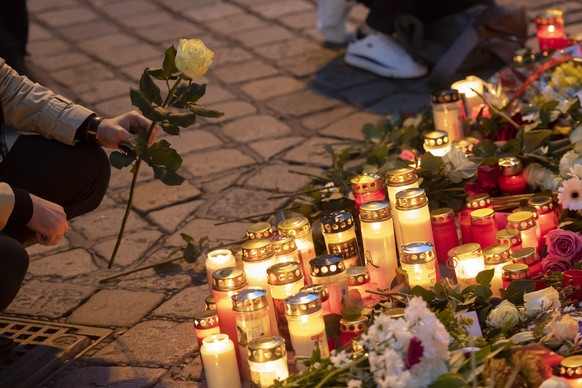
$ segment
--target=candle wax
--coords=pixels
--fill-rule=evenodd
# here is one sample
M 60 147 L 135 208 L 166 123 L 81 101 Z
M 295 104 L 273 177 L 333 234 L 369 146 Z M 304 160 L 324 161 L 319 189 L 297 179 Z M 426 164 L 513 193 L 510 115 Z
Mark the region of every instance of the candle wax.
M 238 373 L 237 362 L 234 345 L 227 335 L 217 334 L 206 338 L 203 342 L 200 352 L 204 366 L 204 369 L 208 387 L 211 388 L 222 388 L 226 387 L 233 388 L 240 388 L 241 384 L 240 377 Z

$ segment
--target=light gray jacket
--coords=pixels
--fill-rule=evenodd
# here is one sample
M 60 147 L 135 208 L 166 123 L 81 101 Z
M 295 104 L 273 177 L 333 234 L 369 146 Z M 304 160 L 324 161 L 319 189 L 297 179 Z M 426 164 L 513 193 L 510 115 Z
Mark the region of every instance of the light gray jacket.
M 0 101 L 4 113 L 5 123 L 4 137 L 9 150 L 20 135 L 41 135 L 48 139 L 55 139 L 66 144 L 73 145 L 75 133 L 79 126 L 94 112 L 84 107 L 80 106 L 40 85 L 32 82 L 27 78 L 19 75 L 0 58 Z M 14 208 L 14 194 L 12 189 L 6 182 L 0 182 L 0 231 L 4 228 Z

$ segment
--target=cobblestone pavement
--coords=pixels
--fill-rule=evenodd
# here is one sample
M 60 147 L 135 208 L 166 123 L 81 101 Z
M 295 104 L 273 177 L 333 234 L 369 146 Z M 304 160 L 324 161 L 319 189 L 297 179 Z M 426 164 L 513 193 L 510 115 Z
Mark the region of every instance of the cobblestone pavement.
M 162 260 L 172 248 L 181 245 L 180 232 L 199 238 L 207 234 L 213 244 L 240 239 L 251 221 L 216 225 L 221 221 L 272 211 L 285 204 L 283 199 L 268 200 L 274 187 L 287 194 L 304 187 L 308 178 L 293 172 L 316 174 L 329 165 L 329 161 L 316 154 L 322 144 L 360 138 L 362 125 L 396 110 L 413 110 L 428 104 L 429 87 L 425 79 L 403 81 L 383 79 L 343 64 L 342 51 L 324 48 L 315 28 L 315 0 L 28 0 L 31 21 L 29 61 L 40 82 L 108 117 L 132 109 L 128 91 L 137 84 L 144 67 L 160 67 L 164 50 L 180 38 L 201 38 L 216 54 L 213 66 L 205 77 L 209 90 L 201 103 L 226 113 L 222 119 L 201 120 L 178 138 L 168 138 L 184 158 L 181 173 L 188 178 L 181 187 L 167 187 L 153 180 L 150 170 L 140 174 L 135 203 L 114 271 L 106 268 L 121 220 L 131 176 L 127 170 L 114 171 L 106 198 L 96 211 L 71 222 L 71 230 L 60 245 L 50 248 L 38 246 L 30 248 L 31 263 L 25 286 L 4 315 L 110 328 L 116 332 L 109 340 L 51 380 L 50 385 L 57 387 L 104 385 L 126 387 L 149 386 L 162 387 L 205 386 L 191 320 L 192 312 L 201 308 L 209 290 L 205 277 L 191 265 L 178 263 L 156 270 L 151 269 L 110 282 L 100 283 L 102 278 L 128 268 Z M 565 9 L 567 32 L 582 32 L 582 1 L 515 0 L 510 4 L 526 6 L 531 21 L 537 11 L 554 6 Z M 357 5 L 349 15 L 353 25 L 365 19 L 367 9 Z M 535 48 L 533 21 L 530 25 L 530 46 Z

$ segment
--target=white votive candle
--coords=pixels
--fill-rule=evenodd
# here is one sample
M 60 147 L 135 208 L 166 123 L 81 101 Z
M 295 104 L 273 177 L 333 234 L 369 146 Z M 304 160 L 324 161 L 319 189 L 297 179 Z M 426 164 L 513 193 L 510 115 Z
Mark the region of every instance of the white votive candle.
M 233 341 L 229 339 L 228 335 L 224 334 L 215 334 L 203 339 L 203 343 L 200 352 L 204 367 L 208 387 L 211 388 L 241 388 L 241 383 L 238 371 L 237 363 L 234 345 Z
M 209 252 L 205 263 L 208 284 L 210 288 L 210 292 L 212 293 L 212 275 L 216 270 L 224 268 L 232 267 L 236 267 L 236 260 L 234 256 L 230 250 L 226 249 L 217 249 Z

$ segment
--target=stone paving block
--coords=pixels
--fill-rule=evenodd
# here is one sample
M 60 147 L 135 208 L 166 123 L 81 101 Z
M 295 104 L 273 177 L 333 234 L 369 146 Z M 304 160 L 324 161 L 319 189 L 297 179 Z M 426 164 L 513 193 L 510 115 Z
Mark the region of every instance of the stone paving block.
M 319 112 L 309 116 L 305 117 L 301 122 L 305 128 L 312 130 L 316 130 L 325 127 L 334 122 L 346 117 L 354 112 L 356 109 L 351 106 L 345 105 L 343 106 L 339 106 L 327 111 L 323 112 Z
M 112 167 L 111 170 L 111 176 L 109 186 L 109 190 L 110 194 L 113 190 L 125 189 L 129 188 L 133 177 L 129 167 L 119 170 Z M 152 169 L 148 166 L 142 164 L 138 176 L 137 182 L 139 183 L 152 180 L 154 175 Z M 115 198 L 118 196 L 111 195 Z M 125 203 L 120 205 L 125 206 Z
M 319 71 L 326 66 L 337 57 L 337 54 L 329 50 L 320 50 L 320 51 L 309 53 L 300 61 L 292 57 L 286 57 L 277 61 L 277 66 L 297 77 L 307 77 Z
M 370 111 L 383 112 L 394 112 L 398 111 L 409 112 L 415 112 L 422 107 L 426 107 L 430 104 L 428 95 L 423 99 L 419 99 L 418 94 L 406 93 L 396 93 L 382 100 L 370 107 Z
M 77 95 L 85 101 L 89 101 L 92 103 L 96 103 L 104 101 L 108 101 L 116 97 L 124 96 L 128 101 L 130 88 L 136 88 L 136 85 L 125 80 L 117 79 L 111 79 L 109 80 L 99 80 L 94 82 L 89 80 L 81 85 L 77 89 Z
M 249 146 L 266 160 L 292 147 L 301 141 L 306 140 L 302 137 L 286 137 L 282 139 L 276 139 L 260 140 L 249 144 Z
M 298 173 L 307 174 L 318 176 L 322 174 L 321 169 L 292 165 L 272 164 L 261 168 L 249 179 L 245 182 L 245 186 L 250 186 L 265 190 L 272 191 L 272 196 L 278 196 L 277 191 L 284 193 L 291 193 L 300 191 L 312 180 L 307 176 L 298 174 Z
M 178 20 L 174 18 L 171 23 L 167 23 L 147 26 L 147 28 L 141 28 L 136 30 L 135 32 L 149 41 L 156 43 L 163 43 L 165 48 L 173 44 L 176 48 L 179 43 L 179 39 L 188 39 L 193 37 L 202 36 L 202 31 L 196 26 L 189 22 Z
M 192 127 L 182 129 L 179 136 L 164 135 L 160 136 L 166 139 L 177 152 L 182 156 L 194 151 L 198 151 L 211 148 L 216 148 L 224 143 L 216 136 L 212 132 L 217 128 L 210 128 L 209 131 L 195 128 L 196 124 Z
M 206 94 L 199 100 L 199 104 L 206 106 L 212 104 L 223 102 L 236 99 L 236 96 L 224 88 L 216 84 L 207 85 Z
M 51 75 L 55 80 L 74 90 L 79 85 L 90 80 L 94 81 L 113 78 L 114 74 L 109 68 L 99 63 L 93 62 L 91 63 L 71 68 L 64 69 L 53 73 Z
M 135 109 L 137 109 L 131 103 L 129 96 L 129 92 L 130 91 L 126 90 L 127 94 L 121 97 L 108 99 L 100 102 L 95 105 L 95 110 L 101 114 L 106 117 L 114 117 Z
M 190 380 L 202 380 L 201 383 L 205 385 L 205 377 L 202 365 L 201 358 L 200 354 L 198 352 L 191 356 L 183 366 L 179 366 L 173 367 L 170 371 L 171 374 L 177 377 Z
M 101 4 L 101 10 L 112 17 L 122 19 L 133 16 L 137 14 L 146 14 L 156 12 L 161 15 L 165 15 L 162 11 L 162 9 L 153 2 L 145 0 L 132 0 L 128 1 L 117 2 L 115 1 L 105 6 Z
M 91 366 L 72 369 L 70 368 L 63 372 L 64 376 L 60 378 L 51 386 L 55 388 L 86 387 L 93 387 L 106 386 L 112 388 L 133 388 L 151 386 L 157 382 L 167 371 L 162 368 L 139 368 L 127 366 Z
M 94 262 L 91 254 L 85 250 L 81 249 L 74 249 L 52 255 L 48 255 L 36 260 L 31 260 L 28 271 L 32 276 L 49 276 L 67 279 L 78 275 L 95 271 L 99 269 Z
M 239 101 L 228 101 L 226 102 L 222 102 L 215 104 L 207 105 L 207 108 L 219 111 L 224 113 L 224 116 L 217 118 L 200 118 L 200 122 L 207 122 L 211 124 L 221 123 L 222 122 L 232 120 L 237 118 L 251 115 L 256 113 L 257 109 L 251 104 L 247 102 Z
M 309 40 L 304 37 L 294 37 L 286 41 L 261 46 L 254 49 L 260 55 L 273 60 L 279 60 L 283 58 L 290 57 L 295 59 L 302 58 L 299 60 L 303 61 L 306 56 L 311 53 L 330 50 L 323 48 L 321 44 Z
M 151 315 L 155 317 L 166 317 L 178 319 L 192 319 L 194 313 L 205 308 L 204 300 L 210 293 L 209 287 L 207 283 L 198 286 L 186 288 L 173 296 L 168 300 L 152 312 Z
M 102 60 L 116 66 L 121 66 L 150 58 L 158 58 L 161 50 L 125 34 L 117 34 L 115 35 L 109 35 L 84 41 L 83 45 L 85 50 L 89 51 Z
M 42 41 L 48 40 L 52 38 L 52 35 L 50 31 L 42 26 L 34 22 L 29 20 L 29 42 Z
M 156 269 L 149 269 L 140 271 L 114 280 L 116 288 L 149 291 L 153 290 L 171 292 L 175 292 L 189 286 L 193 285 L 193 276 L 195 279 L 197 275 L 191 267 L 193 266 L 188 263 L 189 269 L 183 269 L 186 265 L 173 264 L 160 267 Z M 165 252 L 163 256 L 154 254 L 152 260 L 147 263 L 163 262 L 168 256 Z M 114 271 L 111 275 L 115 274 Z
M 221 194 L 225 190 L 236 184 L 241 176 L 245 172 L 242 170 L 232 172 L 228 173 L 222 173 L 217 177 L 206 177 L 203 183 L 203 191 L 207 194 Z M 244 169 L 245 170 L 252 169 L 252 166 Z
M 75 42 L 82 42 L 86 40 L 106 35 L 111 35 L 119 32 L 119 27 L 107 20 L 102 19 L 98 20 L 95 20 L 85 23 L 62 27 L 58 30 L 65 36 Z
M 63 53 L 69 51 L 70 47 L 63 41 L 57 38 L 53 38 L 47 41 L 47 40 L 31 42 L 27 46 L 33 53 L 34 51 L 34 56 L 38 58 L 42 57 L 46 55 Z
M 201 200 L 195 200 L 162 209 L 161 210 L 153 211 L 147 215 L 147 219 L 156 225 L 166 233 L 169 234 L 173 233 L 184 221 L 191 217 L 196 209 L 206 201 Z
M 40 0 L 28 0 L 27 3 L 27 8 L 30 13 L 40 13 L 40 12 L 52 9 L 56 9 L 64 7 L 77 5 L 79 3 L 75 0 L 54 0 L 50 1 Z
M 255 80 L 242 85 L 240 89 L 252 98 L 260 101 L 269 99 L 278 96 L 299 90 L 305 87 L 303 83 L 292 77 L 284 76 L 279 76 L 261 80 Z
M 192 0 L 164 0 L 164 4 L 166 7 L 174 12 L 180 12 L 188 9 L 192 9 L 198 7 L 212 4 L 215 0 L 199 0 L 193 3 Z
M 96 291 L 95 287 L 73 284 L 69 282 L 58 283 L 48 282 L 44 282 L 32 280 L 24 284 L 16 298 L 4 312 L 11 314 L 50 318 L 55 319 L 64 316 Z
M 336 55 L 336 58 L 329 62 L 325 67 L 318 70 L 313 76 L 312 86 L 317 89 L 325 90 L 329 92 L 333 92 L 339 90 L 343 90 L 370 82 L 381 80 L 381 78 L 374 74 L 360 69 L 357 69 L 346 64 L 341 56 Z
M 314 11 L 314 5 L 308 1 L 300 0 L 288 0 L 280 3 L 268 3 L 258 4 L 257 6 L 253 7 L 253 11 L 257 12 L 263 16 L 269 18 L 277 18 L 287 14 L 290 14 L 305 11 Z
M 370 82 L 363 83 L 359 85 L 353 86 L 344 90 L 339 90 L 336 92 L 339 98 L 354 106 L 369 106 L 383 99 L 388 95 L 399 92 L 404 89 L 410 92 L 414 91 L 409 82 L 407 82 L 406 88 L 393 80 L 381 79 Z M 424 85 L 420 93 L 425 94 L 426 92 L 426 85 Z
M 129 15 L 127 15 L 118 18 L 118 22 L 123 26 L 133 30 L 134 29 L 155 28 L 162 25 L 171 25 L 175 19 L 175 16 L 168 13 L 160 12 L 160 9 L 153 9 L 146 13 L 140 13 L 136 14 L 135 12 Z
M 362 129 L 365 124 L 377 124 L 382 116 L 377 114 L 362 112 L 357 112 L 328 125 L 328 126 L 320 131 L 320 134 L 335 137 L 357 140 L 363 140 L 364 136 Z
M 253 164 L 255 161 L 250 157 L 235 149 L 223 149 L 219 150 L 196 153 L 184 157 L 183 164 L 185 168 L 195 177 L 201 177 L 220 173 L 228 170 Z
M 318 137 L 316 138 L 312 138 L 300 144 L 287 152 L 283 158 L 284 160 L 297 163 L 308 164 L 313 164 L 327 168 L 331 167 L 331 159 L 324 150 L 323 146 L 327 144 L 333 145 L 338 143 L 338 140 L 327 138 Z
M 214 69 L 213 74 L 215 76 L 225 84 L 231 84 L 248 81 L 271 76 L 278 74 L 278 69 L 268 65 L 261 61 L 254 60 L 248 62 L 231 65 Z
M 124 208 L 111 208 L 107 209 L 94 211 L 84 215 L 71 221 L 71 225 L 79 232 L 83 234 L 88 240 L 97 241 L 105 237 L 116 236 L 119 230 L 124 213 Z M 141 219 L 135 212 L 131 212 L 126 225 L 126 231 L 140 230 L 145 228 L 149 225 Z
M 253 59 L 253 55 L 249 53 L 249 51 L 239 47 L 223 46 L 225 47 L 220 47 L 215 50 L 215 55 L 212 66 L 218 68 L 227 65 L 237 63 L 245 62 L 249 61 Z M 209 48 L 213 49 L 212 47 Z
M 86 302 L 75 310 L 67 319 L 67 323 L 92 326 L 114 327 L 128 327 L 136 324 L 146 316 L 151 311 L 162 303 L 164 299 L 164 294 L 149 291 L 147 292 L 142 292 L 122 290 L 101 290 L 95 294 Z
M 232 37 L 246 47 L 254 47 L 270 43 L 283 41 L 292 38 L 292 33 L 284 28 L 277 25 L 269 25 L 269 26 L 241 32 Z
M 150 366 L 159 365 L 172 365 L 178 362 L 197 348 L 197 342 L 191 322 L 178 323 L 166 321 L 153 320 L 140 323 L 130 329 L 110 344 L 101 350 L 94 356 L 93 360 L 109 363 L 121 363 L 134 366 L 146 365 Z
M 279 18 L 280 22 L 291 28 L 297 29 L 312 28 L 314 25 L 314 15 L 311 9 L 310 11 L 288 15 Z
M 186 10 L 183 15 L 199 23 L 210 24 L 216 20 L 222 19 L 234 15 L 243 14 L 243 9 L 235 5 L 220 1 L 215 1 L 210 4 L 196 8 L 192 10 Z
M 184 242 L 180 236 L 181 232 L 193 237 L 195 241 L 207 236 L 211 242 L 224 241 L 236 241 L 245 238 L 247 228 L 252 224 L 249 222 L 236 222 L 219 225 L 215 225 L 220 221 L 218 220 L 205 218 L 196 218 L 179 229 L 178 232 L 169 237 L 166 241 L 167 246 L 185 246 Z
M 237 14 L 230 17 L 226 17 L 208 24 L 208 27 L 214 31 L 226 35 L 231 35 L 243 31 L 267 26 L 268 24 L 260 18 L 251 14 Z
M 266 213 L 273 212 L 281 208 L 287 201 L 287 199 L 269 199 L 273 193 L 256 190 L 251 190 L 240 188 L 232 188 L 212 204 L 212 208 L 208 210 L 202 209 L 198 212 L 202 216 L 216 215 L 216 209 L 220 209 L 218 215 L 226 220 L 253 216 Z
M 78 6 L 76 7 L 71 7 L 64 9 L 39 13 L 36 15 L 39 19 L 50 27 L 56 28 L 69 25 L 86 23 L 95 20 L 98 16 L 92 11 L 85 7 Z
M 223 127 L 223 133 L 237 142 L 242 143 L 276 137 L 283 137 L 292 133 L 292 129 L 283 122 L 271 116 L 263 115 L 255 115 L 230 122 Z
M 34 64 L 39 67 L 49 72 L 65 69 L 71 67 L 75 67 L 81 65 L 85 65 L 91 63 L 92 59 L 88 56 L 78 52 L 71 52 L 67 53 L 60 53 L 56 55 L 48 56 L 43 56 L 42 59 L 33 57 L 31 59 Z
M 201 194 L 200 190 L 185 180 L 180 186 L 169 186 L 157 179 L 152 181 L 137 185 L 134 193 L 133 206 L 140 212 L 145 213 L 153 210 L 194 199 Z M 121 197 L 125 202 L 129 197 L 129 189 L 122 192 Z
M 133 233 L 125 233 L 116 257 L 114 265 L 124 267 L 128 266 L 143 259 L 143 255 L 163 236 L 159 231 L 147 230 Z M 117 238 L 117 230 L 114 237 L 106 241 L 100 242 L 93 247 L 97 254 L 100 255 L 104 263 L 108 263 L 114 248 Z
M 267 105 L 279 113 L 284 117 L 298 117 L 302 116 L 333 107 L 339 104 L 338 102 L 320 95 L 310 90 L 304 90 L 289 94 L 277 97 L 267 101 Z
M 170 378 L 164 378 L 158 382 L 153 388 L 206 388 L 207 386 L 206 381 L 196 381 L 178 380 L 174 380 Z

